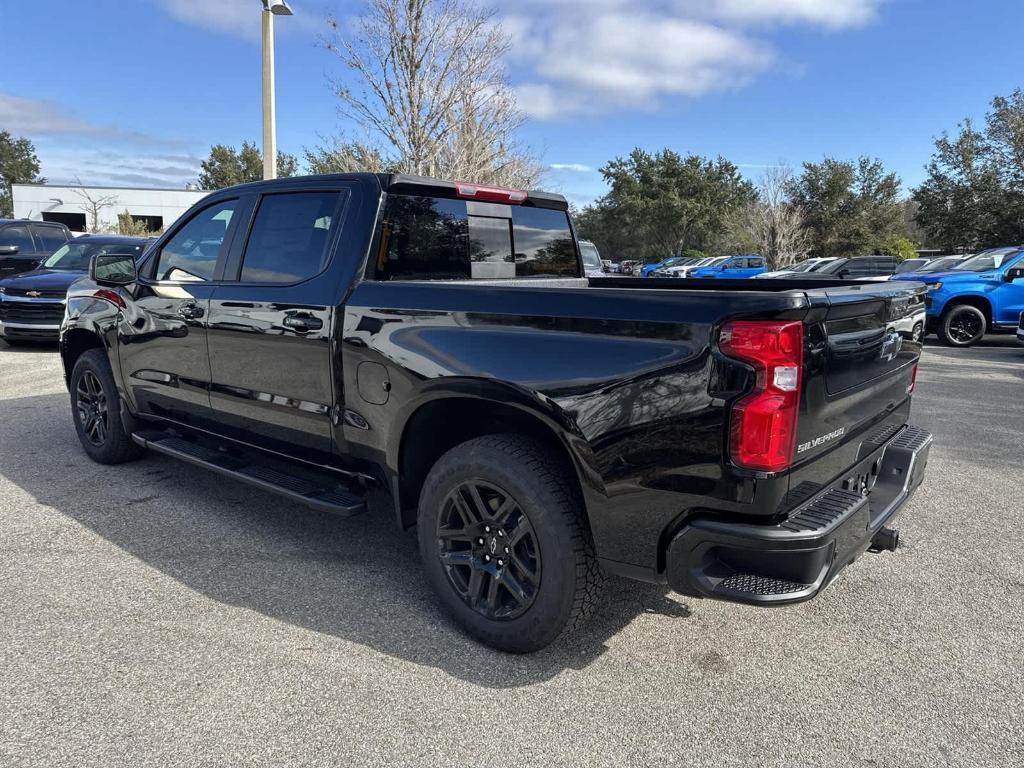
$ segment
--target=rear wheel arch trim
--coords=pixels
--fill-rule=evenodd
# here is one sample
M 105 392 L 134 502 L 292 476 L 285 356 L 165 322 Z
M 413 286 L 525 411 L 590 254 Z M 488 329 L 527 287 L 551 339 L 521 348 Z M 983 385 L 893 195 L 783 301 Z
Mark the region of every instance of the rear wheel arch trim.
M 389 441 L 387 460 L 388 470 L 391 474 L 396 520 L 402 528 L 407 528 L 415 519 L 419 491 L 424 477 L 414 483 L 417 488 L 416 499 L 406 498 L 408 491 L 403 492 L 402 470 L 407 458 L 407 450 L 416 427 L 417 418 L 423 417 L 427 409 L 442 406 L 457 407 L 459 403 L 472 403 L 477 407 L 495 410 L 496 414 L 514 412 L 516 418 L 532 426 L 524 434 L 544 435 L 548 443 L 571 464 L 576 484 L 584 500 L 590 492 L 604 494 L 603 483 L 593 467 L 593 457 L 588 455 L 589 449 L 584 438 L 559 424 L 556 416 L 523 402 L 524 391 L 496 382 L 489 382 L 491 392 L 479 393 L 480 381 L 473 382 L 476 393 L 448 390 L 412 400 L 404 410 L 400 418 L 395 420 L 392 434 L 399 439 Z M 438 452 L 433 463 L 449 449 L 470 439 L 491 433 L 495 430 L 481 429 L 454 442 Z M 507 427 L 498 431 L 510 432 Z

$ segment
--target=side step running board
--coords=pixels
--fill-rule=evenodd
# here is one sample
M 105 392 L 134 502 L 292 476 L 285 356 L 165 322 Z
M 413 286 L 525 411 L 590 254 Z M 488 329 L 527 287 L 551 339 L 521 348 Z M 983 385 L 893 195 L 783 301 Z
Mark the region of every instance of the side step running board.
M 330 474 L 297 467 L 293 470 L 285 462 L 253 455 L 233 455 L 170 433 L 146 430 L 132 434 L 132 439 L 141 446 L 213 471 L 228 477 L 283 496 L 316 509 L 346 517 L 364 512 L 366 508 L 363 491 L 357 485 L 347 483 Z

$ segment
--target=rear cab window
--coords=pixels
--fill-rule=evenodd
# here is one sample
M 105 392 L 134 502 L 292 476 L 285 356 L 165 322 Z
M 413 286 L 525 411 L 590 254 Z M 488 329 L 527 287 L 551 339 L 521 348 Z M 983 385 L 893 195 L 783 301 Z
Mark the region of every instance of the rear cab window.
M 381 242 L 373 276 L 381 280 L 450 280 L 514 278 L 581 277 L 581 268 L 567 211 L 556 209 L 430 196 L 391 194 L 387 198 Z

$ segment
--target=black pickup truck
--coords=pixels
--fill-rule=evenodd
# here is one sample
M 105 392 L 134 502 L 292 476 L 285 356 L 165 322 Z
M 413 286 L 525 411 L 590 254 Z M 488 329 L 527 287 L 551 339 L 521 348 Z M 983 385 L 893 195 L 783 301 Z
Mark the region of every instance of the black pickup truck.
M 75 425 L 84 450 L 99 463 L 121 463 L 150 448 L 341 516 L 369 512 L 391 515 L 401 530 L 416 527 L 426 578 L 457 622 L 484 643 L 517 653 L 539 649 L 578 625 L 594 606 L 604 573 L 663 583 L 686 595 L 762 605 L 793 603 L 813 597 L 864 551 L 897 546 L 889 521 L 922 480 L 932 437 L 908 421 L 921 345 L 895 331 L 897 322 L 921 308 L 923 287 L 908 282 L 585 279 L 567 204 L 561 196 L 394 175 L 350 174 L 262 182 L 216 191 L 191 209 L 135 264 L 131 258 L 102 254 L 69 294 L 60 345 Z

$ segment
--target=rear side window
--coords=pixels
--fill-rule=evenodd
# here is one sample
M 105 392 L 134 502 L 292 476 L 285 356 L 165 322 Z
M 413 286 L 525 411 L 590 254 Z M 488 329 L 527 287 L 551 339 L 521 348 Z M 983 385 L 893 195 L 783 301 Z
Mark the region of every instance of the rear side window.
M 64 230 L 61 227 L 36 225 L 33 229 L 42 246 L 42 250 L 48 252 L 52 252 L 64 245 L 67 240 Z
M 392 195 L 388 198 L 382 239 L 376 266 L 376 278 L 418 280 L 544 277 L 580 277 L 580 267 L 567 213 L 559 210 L 442 198 Z
M 340 193 L 336 191 L 318 191 L 265 195 L 260 202 L 243 256 L 240 281 L 247 282 L 294 283 L 311 277 L 322 271 L 326 261 L 328 237 L 339 202 Z
M 9 226 L 4 228 L 0 228 L 0 245 L 10 245 L 17 246 L 20 252 L 35 252 L 35 247 L 27 227 L 23 226 Z

